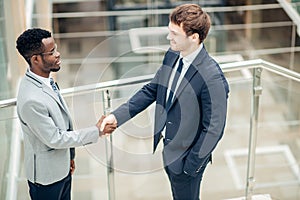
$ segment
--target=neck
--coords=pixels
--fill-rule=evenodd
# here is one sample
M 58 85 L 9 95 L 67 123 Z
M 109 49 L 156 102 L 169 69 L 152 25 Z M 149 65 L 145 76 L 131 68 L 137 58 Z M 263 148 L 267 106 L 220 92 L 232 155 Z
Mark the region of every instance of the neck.
M 189 48 L 184 51 L 182 51 L 180 52 L 183 57 L 187 56 L 197 50 L 200 46 L 200 44 L 194 44 L 196 45 L 191 45 L 190 48 Z
M 35 74 L 42 77 L 47 78 L 49 78 L 50 74 L 51 73 L 44 73 L 41 71 L 37 70 L 33 67 L 30 67 L 30 71 Z

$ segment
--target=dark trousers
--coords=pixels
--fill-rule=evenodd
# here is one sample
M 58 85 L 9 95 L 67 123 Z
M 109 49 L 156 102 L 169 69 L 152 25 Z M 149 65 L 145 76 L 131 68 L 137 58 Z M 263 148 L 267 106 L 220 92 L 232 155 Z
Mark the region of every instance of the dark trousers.
M 184 173 L 179 174 L 175 174 L 170 171 L 166 165 L 165 170 L 168 176 L 171 186 L 173 198 L 173 200 L 199 200 L 200 190 L 200 186 L 203 174 L 206 167 L 210 159 L 207 159 L 207 160 L 200 169 L 199 172 L 196 177 L 193 177 L 188 175 Z
M 30 196 L 32 200 L 70 200 L 71 198 L 71 184 L 72 178 L 70 172 L 69 175 L 65 178 L 59 181 L 49 185 L 42 185 L 37 183 L 33 183 L 29 181 L 28 180 L 29 190 Z

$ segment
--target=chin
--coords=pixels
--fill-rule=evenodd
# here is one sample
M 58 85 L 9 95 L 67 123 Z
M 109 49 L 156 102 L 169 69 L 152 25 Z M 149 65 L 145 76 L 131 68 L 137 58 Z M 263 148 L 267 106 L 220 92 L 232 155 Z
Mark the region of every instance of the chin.
M 179 49 L 175 47 L 172 47 L 171 45 L 171 50 L 175 51 L 179 51 Z
M 178 51 L 178 48 L 175 47 L 177 46 L 171 45 L 170 46 L 171 50 L 176 51 Z

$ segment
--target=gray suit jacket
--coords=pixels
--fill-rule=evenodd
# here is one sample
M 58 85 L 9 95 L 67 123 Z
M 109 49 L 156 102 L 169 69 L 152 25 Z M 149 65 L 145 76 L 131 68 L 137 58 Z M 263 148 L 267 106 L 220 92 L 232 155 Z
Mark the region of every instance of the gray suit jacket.
M 70 148 L 81 146 L 91 143 L 97 142 L 99 135 L 98 128 L 95 126 L 75 131 L 73 131 L 73 127 L 69 112 L 65 103 L 65 106 L 61 103 L 56 93 L 49 87 L 36 78 L 28 70 L 21 82 L 17 98 L 17 111 L 24 137 L 24 160 L 27 179 L 34 183 L 39 183 L 45 185 L 56 182 L 67 176 L 70 170 Z

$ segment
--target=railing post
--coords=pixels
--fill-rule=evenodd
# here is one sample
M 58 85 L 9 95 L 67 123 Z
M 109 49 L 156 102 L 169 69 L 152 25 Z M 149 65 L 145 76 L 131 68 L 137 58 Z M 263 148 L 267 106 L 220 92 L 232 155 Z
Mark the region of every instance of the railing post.
M 113 141 L 112 134 L 110 134 L 109 137 L 109 143 L 107 139 L 105 139 L 106 156 L 107 166 L 107 174 L 108 192 L 108 199 L 111 200 L 115 200 L 115 185 L 114 176 L 114 172 L 113 149 Z M 110 113 L 111 109 L 111 100 L 109 90 L 105 90 L 107 91 L 103 91 L 103 98 L 104 114 L 106 115 Z
M 262 68 L 258 67 L 253 69 L 253 89 L 251 105 L 250 129 L 249 140 L 248 158 L 247 173 L 246 197 L 246 200 L 251 200 L 252 198 L 253 190 L 255 182 L 254 176 L 255 166 L 256 147 L 257 133 L 258 119 L 259 105 L 260 95 L 262 94 L 261 77 Z

